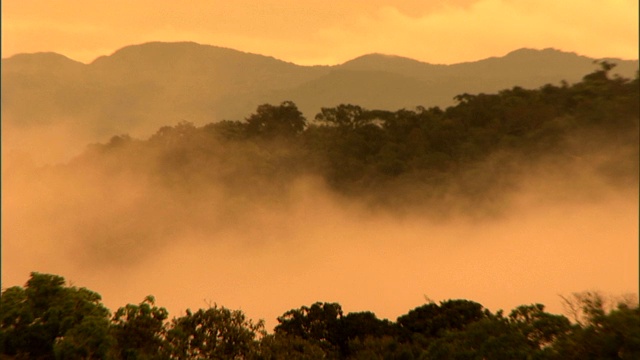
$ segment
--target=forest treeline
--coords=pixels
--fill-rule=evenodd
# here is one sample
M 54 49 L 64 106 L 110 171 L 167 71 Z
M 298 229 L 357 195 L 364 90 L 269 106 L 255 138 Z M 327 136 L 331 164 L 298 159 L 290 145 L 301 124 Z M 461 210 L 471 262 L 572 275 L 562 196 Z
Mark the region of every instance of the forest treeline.
M 638 80 L 608 76 L 613 64 L 602 62 L 599 69 L 574 84 L 546 85 L 537 89 L 512 88 L 495 94 L 461 94 L 456 97 L 457 105 L 442 109 L 436 107 L 394 111 L 368 110 L 357 105 L 347 104 L 324 108 L 311 120 L 306 119 L 293 102 L 286 101 L 278 105 L 264 104 L 244 120 L 227 120 L 200 126 L 184 121 L 174 126 L 164 126 L 146 140 L 134 139 L 126 135 L 116 136 L 106 143 L 93 145 L 70 165 L 82 171 L 82 164 L 102 164 L 105 172 L 143 172 L 147 178 L 172 189 L 195 192 L 202 187 L 217 184 L 226 192 L 252 201 L 259 197 L 278 198 L 294 179 L 307 174 L 318 177 L 339 194 L 365 199 L 371 205 L 402 205 L 444 203 L 452 197 L 475 205 L 494 202 L 504 193 L 516 188 L 522 177 L 535 176 L 536 165 L 545 164 L 554 172 L 577 178 L 571 171 L 588 168 L 590 173 L 613 185 L 634 185 L 638 178 L 638 157 L 639 91 Z
M 63 276 L 33 272 L 24 287 L 16 286 L 3 290 L 0 302 L 0 357 L 6 359 L 362 359 L 638 359 L 640 355 L 640 310 L 636 299 L 622 298 L 613 307 L 601 294 L 594 292 L 576 293 L 564 299 L 571 317 L 547 313 L 543 304 L 520 305 L 507 315 L 501 310 L 493 313 L 474 301 L 466 300 L 446 300 L 437 304 L 430 301 L 398 317 L 396 321 L 379 319 L 370 311 L 344 313 L 339 303 L 320 302 L 287 311 L 277 319 L 278 323 L 270 334 L 266 331 L 263 321 L 254 322 L 239 310 L 232 310 L 216 304 L 196 311 L 187 310 L 183 316 L 169 318 L 168 310 L 157 305 L 153 296 L 147 296 L 140 304 L 128 304 L 111 313 L 102 303 L 100 295 L 90 290 L 67 285 Z

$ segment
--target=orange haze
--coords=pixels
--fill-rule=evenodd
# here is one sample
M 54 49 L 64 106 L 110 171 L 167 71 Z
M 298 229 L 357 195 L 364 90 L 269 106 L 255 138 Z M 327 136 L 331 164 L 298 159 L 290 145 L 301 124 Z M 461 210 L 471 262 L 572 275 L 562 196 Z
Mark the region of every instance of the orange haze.
M 398 1 L 380 0 L 331 2 L 312 0 L 248 0 L 226 1 L 197 0 L 186 3 L 171 1 L 82 1 L 78 0 L 36 1 L 8 0 L 2 2 L 2 58 L 25 52 L 54 51 L 83 62 L 89 62 L 101 55 L 109 54 L 124 46 L 152 41 L 192 41 L 267 55 L 300 64 L 335 64 L 372 52 L 400 55 L 432 63 L 456 63 L 503 55 L 517 48 L 556 48 L 596 58 L 611 57 L 634 59 L 638 57 L 638 2 L 634 0 L 449 0 L 433 1 L 411 0 Z
M 369 311 L 393 320 L 430 298 L 436 301 L 457 298 L 472 299 L 495 311 L 535 302 L 545 303 L 551 311 L 562 312 L 560 296 L 586 290 L 599 290 L 609 294 L 638 293 L 638 189 L 622 187 L 615 189 L 590 176 L 588 170 L 578 168 L 575 178 L 559 178 L 544 169 L 529 172 L 519 181 L 518 192 L 508 197 L 492 215 L 472 216 L 464 209 L 439 217 L 437 208 L 429 207 L 403 215 L 383 210 L 373 211 L 357 201 L 341 198 L 313 178 L 298 178 L 283 198 L 243 203 L 213 186 L 176 195 L 147 178 L 121 173 L 116 175 L 89 167 L 80 176 L 53 171 L 31 176 L 28 168 L 11 167 L 3 174 L 3 286 L 22 285 L 31 271 L 61 274 L 74 284 L 98 291 L 111 311 L 128 303 L 137 303 L 150 293 L 175 316 L 187 308 L 196 309 L 214 303 L 242 310 L 255 319 L 264 318 L 270 327 L 284 311 L 318 301 L 340 302 L 346 311 Z
M 137 303 L 150 293 L 176 317 L 186 308 L 199 309 L 212 302 L 246 312 L 252 319 L 265 318 L 269 327 L 287 310 L 318 301 L 340 302 L 346 312 L 368 310 L 390 320 L 425 302 L 426 296 L 436 301 L 459 297 L 479 302 L 494 311 L 534 302 L 545 303 L 553 313 L 562 311 L 559 295 L 592 289 L 614 294 L 638 292 L 638 188 L 613 188 L 590 176 L 588 169 L 577 179 L 559 179 L 543 168 L 518 180 L 519 188 L 495 215 L 481 218 L 456 213 L 446 217 L 434 217 L 435 208 L 403 215 L 368 209 L 357 201 L 342 199 L 315 178 L 299 178 L 285 197 L 277 202 L 238 203 L 214 186 L 199 194 L 169 194 L 167 189 L 154 187 L 152 180 L 121 173 L 116 176 L 89 168 L 78 178 L 53 166 L 37 171 L 17 155 L 10 165 L 3 150 L 2 197 L 2 287 L 24 284 L 31 271 L 60 274 L 75 285 L 98 291 L 111 311 L 128 303 Z M 638 0 L 553 0 L 351 1 L 333 2 L 310 0 L 167 1 L 81 0 L 34 1 L 6 0 L 2 2 L 2 58 L 24 52 L 55 51 L 85 63 L 130 44 L 152 41 L 192 41 L 264 54 L 300 64 L 336 64 L 370 52 L 395 54 L 433 63 L 453 63 L 503 55 L 517 48 L 556 48 L 593 57 L 638 58 Z M 60 136 L 76 141 L 64 128 Z M 65 150 L 51 147 L 51 155 Z

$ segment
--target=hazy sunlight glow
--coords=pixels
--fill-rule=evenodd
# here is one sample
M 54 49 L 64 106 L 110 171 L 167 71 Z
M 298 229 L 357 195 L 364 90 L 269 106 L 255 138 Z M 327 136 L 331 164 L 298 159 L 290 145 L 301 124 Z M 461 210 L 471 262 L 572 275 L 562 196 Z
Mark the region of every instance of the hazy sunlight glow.
M 381 0 L 362 2 L 277 1 L 242 0 L 231 3 L 205 0 L 191 1 L 188 5 L 166 1 L 153 2 L 139 1 L 134 3 L 121 0 L 90 2 L 67 0 L 51 2 L 30 2 L 7 0 L 2 3 L 2 58 L 25 52 L 54 51 L 83 62 L 90 62 L 98 56 L 107 55 L 124 46 L 151 41 L 193 41 L 267 55 L 303 65 L 340 63 L 366 53 L 378 52 L 405 56 L 432 63 L 456 63 L 505 54 L 518 48 L 555 48 L 592 57 L 616 57 L 635 60 L 638 53 L 638 2 L 631 0 L 570 0 L 559 2 L 551 0 L 467 0 L 428 2 L 413 0 L 398 2 Z

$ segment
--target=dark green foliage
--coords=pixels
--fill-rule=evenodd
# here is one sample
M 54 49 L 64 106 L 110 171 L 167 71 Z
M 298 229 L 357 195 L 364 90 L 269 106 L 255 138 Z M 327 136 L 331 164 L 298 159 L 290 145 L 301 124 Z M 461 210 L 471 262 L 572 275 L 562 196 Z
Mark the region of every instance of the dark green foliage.
M 555 315 L 544 312 L 544 305 L 539 304 L 525 306 L 523 305 L 518 307 L 511 312 L 509 316 L 509 322 L 517 328 L 519 333 L 523 335 L 532 349 L 540 350 L 566 337 L 571 332 L 571 325 L 568 319 L 563 316 Z
M 50 359 L 54 358 L 54 353 L 63 358 L 105 358 L 111 346 L 112 340 L 108 332 L 108 311 L 101 303 L 100 295 L 84 288 L 66 287 L 64 278 L 55 275 L 32 273 L 24 288 L 14 287 L 4 290 L 0 299 L 0 319 L 2 327 L 0 331 L 0 353 L 23 358 Z
M 278 318 L 279 325 L 275 327 L 275 334 L 283 334 L 296 337 L 313 342 L 329 350 L 338 349 L 340 342 L 340 337 L 339 328 L 343 313 L 340 305 L 335 303 L 323 303 L 317 302 L 309 307 L 304 306 L 299 309 L 294 309 L 287 312 Z
M 66 332 L 63 339 L 57 342 L 54 348 L 55 357 L 58 359 L 103 359 L 115 357 L 114 349 L 116 341 L 110 332 L 110 324 L 108 319 L 104 317 L 94 316 L 88 316 L 83 319 L 81 323 Z
M 295 104 L 290 101 L 286 101 L 278 106 L 274 106 L 269 104 L 260 105 L 257 109 L 256 113 L 246 119 L 246 131 L 249 136 L 258 136 L 271 138 L 274 137 L 290 137 L 302 132 L 306 125 L 306 120 Z
M 373 312 L 357 312 L 355 313 L 350 313 L 342 317 L 341 322 L 341 330 L 343 337 L 350 341 L 356 339 L 363 340 L 369 337 L 374 337 L 381 338 L 387 336 L 395 336 L 397 333 L 397 328 L 392 323 L 387 320 L 379 320 Z
M 533 352 L 528 346 L 525 338 L 511 327 L 506 320 L 499 316 L 490 316 L 468 326 L 464 331 L 447 331 L 426 346 L 425 358 L 430 359 L 513 359 L 524 359 L 533 358 Z
M 360 312 L 343 315 L 341 305 L 334 303 L 323 303 L 317 302 L 309 307 L 305 306 L 298 309 L 290 310 L 278 318 L 279 324 L 275 328 L 276 339 L 287 339 L 306 346 L 316 346 L 324 350 L 326 354 L 333 358 L 346 358 L 356 354 L 358 348 L 368 347 L 384 338 L 394 338 L 397 334 L 397 326 L 386 320 L 380 320 L 372 312 Z
M 605 300 L 601 294 L 590 292 L 573 294 L 573 300 L 566 300 L 577 322 L 568 335 L 556 342 L 555 346 L 563 359 L 610 359 L 614 358 L 627 359 L 636 359 L 640 357 L 640 307 L 637 300 L 622 302 L 618 303 L 613 309 L 607 311 L 605 307 Z
M 434 303 L 429 303 L 410 311 L 409 313 L 398 318 L 398 323 L 405 333 L 416 334 L 420 334 L 427 338 L 436 337 L 446 331 L 457 330 L 461 330 L 472 323 L 481 320 L 486 316 L 481 305 L 477 303 L 465 300 L 451 300 L 440 303 L 440 307 Z
M 297 336 L 279 333 L 265 336 L 260 342 L 258 354 L 254 357 L 259 360 L 319 360 L 328 358 L 326 350 L 316 342 L 304 339 Z
M 255 324 L 251 321 L 246 319 L 244 314 L 240 311 L 215 306 L 205 310 L 201 309 L 196 312 L 187 311 L 186 315 L 171 321 L 170 329 L 167 333 L 167 341 L 169 355 L 175 359 L 243 359 L 248 358 L 256 353 L 258 344 L 256 336 L 264 333 L 262 321 Z
M 493 314 L 477 303 L 467 300 L 450 300 L 422 305 L 399 317 L 397 321 L 380 320 L 371 312 L 357 312 L 344 315 L 339 303 L 318 303 L 287 311 L 281 316 L 273 334 L 266 334 L 262 321 L 255 323 L 247 319 L 241 311 L 214 306 L 168 320 L 168 312 L 157 305 L 151 295 L 138 305 L 131 304 L 121 307 L 110 319 L 108 310 L 101 304 L 99 295 L 86 289 L 66 286 L 63 278 L 55 275 L 33 273 L 25 287 L 12 287 L 4 290 L 0 299 L 0 359 L 247 359 L 264 360 L 297 359 L 304 360 L 327 359 L 491 359 L 637 359 L 640 354 L 640 308 L 636 300 L 625 300 L 612 307 L 600 294 L 589 292 L 576 294 L 565 300 L 576 322 L 572 323 L 565 316 L 546 313 L 542 304 L 522 305 L 512 310 L 507 318 L 501 310 Z
M 168 313 L 166 309 L 155 306 L 155 300 L 153 296 L 148 296 L 139 305 L 129 304 L 124 307 L 119 308 L 113 316 L 112 327 L 114 336 L 117 341 L 117 351 L 121 359 L 155 359 L 164 358 L 160 355 L 164 344 L 165 326 L 165 321 L 168 317 Z
M 334 108 L 322 108 L 320 113 L 316 115 L 315 120 L 324 125 L 338 128 L 343 131 L 353 130 L 372 124 L 377 120 L 381 120 L 392 115 L 390 112 L 382 111 L 369 111 L 360 107 L 360 106 L 348 104 L 342 104 Z

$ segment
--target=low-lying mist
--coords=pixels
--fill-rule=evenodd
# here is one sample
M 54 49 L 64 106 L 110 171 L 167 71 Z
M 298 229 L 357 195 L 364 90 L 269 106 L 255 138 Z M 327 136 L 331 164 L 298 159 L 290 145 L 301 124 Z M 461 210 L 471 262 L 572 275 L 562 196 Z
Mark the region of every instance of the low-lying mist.
M 46 165 L 46 152 L 40 160 L 5 152 L 4 139 L 20 145 L 22 133 L 3 133 L 2 195 L 2 287 L 24 284 L 31 271 L 59 274 L 74 284 L 100 292 L 111 311 L 151 294 L 174 315 L 214 303 L 245 311 L 252 319 L 265 318 L 269 329 L 283 312 L 318 301 L 339 302 L 346 312 L 368 310 L 391 320 L 426 301 L 461 298 L 475 301 L 494 311 L 536 302 L 545 304 L 551 312 L 562 312 L 560 296 L 591 289 L 613 294 L 638 293 L 638 189 L 639 161 L 637 79 L 608 78 L 606 63 L 601 70 L 585 76 L 582 83 L 529 90 L 515 88 L 492 95 L 460 95 L 456 107 L 390 111 L 367 110 L 351 105 L 323 109 L 314 122 L 307 122 L 293 102 L 261 106 L 244 121 L 225 121 L 200 127 L 185 122 L 161 128 L 146 140 L 117 135 L 104 144 L 93 144 L 67 162 Z M 83 137 L 63 129 L 69 140 Z M 51 143 L 52 152 L 65 146 Z
M 598 172 L 603 154 L 563 162 L 541 161 L 510 168 L 509 175 L 496 175 L 501 164 L 518 162 L 496 156 L 459 175 L 467 183 L 480 173 L 499 184 L 482 196 L 459 194 L 454 186 L 435 199 L 407 202 L 406 207 L 385 202 L 374 207 L 368 199 L 339 193 L 314 173 L 289 174 L 286 181 L 259 174 L 261 168 L 249 165 L 246 149 L 227 147 L 222 162 L 172 172 L 164 168 L 166 154 L 152 151 L 100 157 L 98 162 L 77 159 L 68 164 L 42 167 L 12 166 L 3 173 L 3 287 L 23 284 L 31 271 L 61 274 L 77 286 L 84 286 L 100 293 L 109 309 L 140 301 L 150 293 L 176 317 L 187 308 L 201 308 L 212 302 L 244 310 L 251 318 L 265 318 L 270 328 L 284 311 L 317 301 L 340 302 L 346 311 L 370 310 L 391 320 L 428 299 L 464 298 L 474 300 L 491 309 L 509 309 L 524 303 L 538 302 L 546 304 L 550 311 L 562 312 L 559 294 L 595 289 L 616 294 L 638 291 L 638 192 L 632 183 L 615 184 Z

